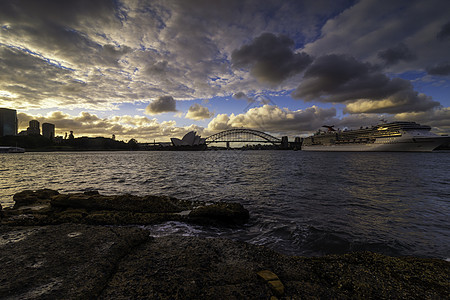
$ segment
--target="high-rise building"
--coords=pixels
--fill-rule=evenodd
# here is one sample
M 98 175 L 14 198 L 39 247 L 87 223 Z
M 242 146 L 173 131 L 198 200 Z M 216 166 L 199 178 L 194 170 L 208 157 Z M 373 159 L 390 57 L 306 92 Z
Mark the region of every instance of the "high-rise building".
M 55 125 L 50 123 L 43 123 L 42 126 L 42 135 L 47 138 L 51 140 L 53 140 L 55 136 Z
M 13 135 L 17 135 L 18 123 L 16 110 L 4 108 L 0 108 L 0 137 L 2 136 Z
M 40 125 L 39 121 L 35 120 L 31 120 L 29 123 L 29 127 L 27 129 L 27 134 L 30 135 L 40 135 Z

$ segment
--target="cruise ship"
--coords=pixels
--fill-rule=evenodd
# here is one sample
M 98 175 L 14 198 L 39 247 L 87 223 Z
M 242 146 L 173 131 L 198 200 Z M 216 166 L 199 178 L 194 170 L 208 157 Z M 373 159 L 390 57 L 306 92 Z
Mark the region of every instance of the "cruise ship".
M 392 122 L 354 130 L 343 130 L 345 131 L 336 130 L 331 126 L 322 126 L 328 129 L 327 131 L 319 130 L 315 135 L 305 138 L 302 145 L 302 150 L 309 151 L 401 151 L 430 152 L 439 146 L 444 144 L 450 142 L 450 136 L 440 136 L 431 132 L 431 127 L 426 125 L 421 125 L 414 122 Z

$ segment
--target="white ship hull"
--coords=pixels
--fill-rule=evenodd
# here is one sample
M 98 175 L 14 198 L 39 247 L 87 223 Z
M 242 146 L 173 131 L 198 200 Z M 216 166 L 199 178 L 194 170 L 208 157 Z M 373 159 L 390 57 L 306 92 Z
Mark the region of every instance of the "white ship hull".
M 404 152 L 430 152 L 439 146 L 448 142 L 450 142 L 450 137 L 446 137 L 442 137 L 410 138 L 401 138 L 390 140 L 377 139 L 374 143 L 352 143 L 346 144 L 324 145 L 320 145 L 302 146 L 302 150 L 307 151 L 333 151 L 362 152 L 360 151 L 385 152 L 395 151 Z

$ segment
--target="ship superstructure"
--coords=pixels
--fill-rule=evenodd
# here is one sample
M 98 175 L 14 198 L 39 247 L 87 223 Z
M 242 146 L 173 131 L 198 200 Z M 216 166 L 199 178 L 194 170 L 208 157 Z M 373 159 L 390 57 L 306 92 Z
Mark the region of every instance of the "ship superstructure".
M 410 151 L 429 152 L 441 145 L 450 142 L 450 136 L 440 136 L 431 132 L 431 127 L 426 125 L 421 125 L 414 122 L 392 122 L 390 123 L 380 124 L 376 126 L 362 128 L 355 130 L 336 130 L 331 126 L 325 126 L 329 131 L 319 131 L 314 135 L 304 139 L 302 146 L 302 150 L 311 151 Z

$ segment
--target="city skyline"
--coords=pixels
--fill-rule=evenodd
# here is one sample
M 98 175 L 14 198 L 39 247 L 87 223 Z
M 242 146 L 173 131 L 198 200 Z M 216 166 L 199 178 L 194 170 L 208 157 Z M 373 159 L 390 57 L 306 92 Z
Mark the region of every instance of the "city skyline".
M 55 124 L 57 136 L 72 130 L 78 136 L 115 136 L 122 140 L 136 138 L 139 142 L 162 141 L 194 131 L 204 137 L 223 130 L 242 127 L 261 130 L 277 136 L 306 136 L 324 125 L 352 128 L 377 124 L 381 118 L 391 121 L 414 121 L 432 126 L 436 133 L 450 133 L 450 62 L 448 58 L 450 47 L 450 3 L 446 1 L 282 1 L 62 1 L 17 1 L 3 1 L 0 5 L 0 68 L 2 72 L 0 86 L 0 107 L 18 110 L 19 131 L 25 130 L 30 120 Z

